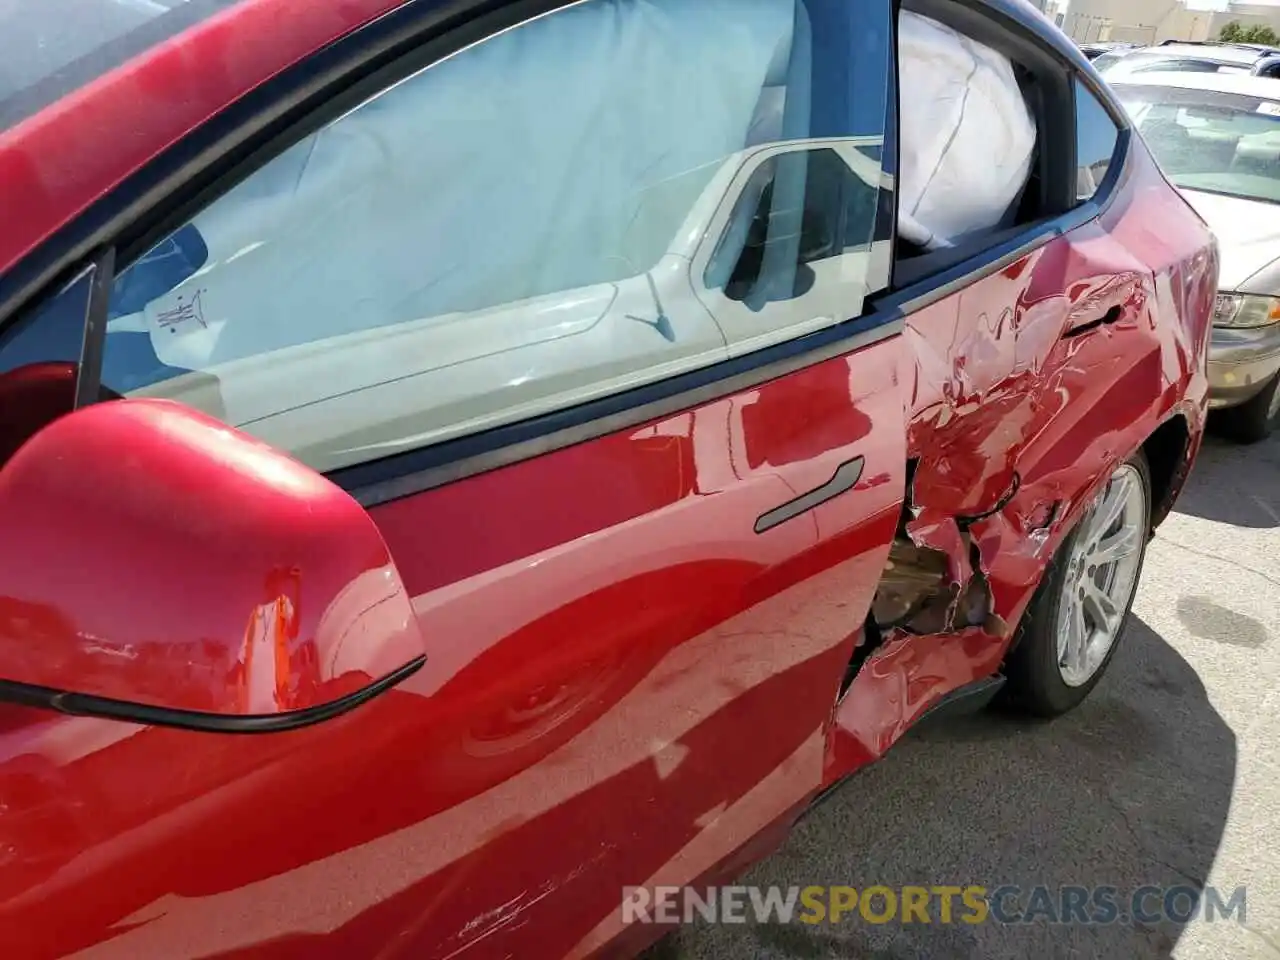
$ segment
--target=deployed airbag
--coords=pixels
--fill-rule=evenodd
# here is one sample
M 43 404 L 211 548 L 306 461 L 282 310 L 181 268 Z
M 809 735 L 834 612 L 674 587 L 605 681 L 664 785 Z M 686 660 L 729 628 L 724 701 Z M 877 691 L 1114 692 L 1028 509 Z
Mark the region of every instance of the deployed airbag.
M 144 304 L 144 324 L 164 362 L 196 369 L 394 323 L 472 312 L 644 274 L 660 259 L 719 165 L 753 139 L 785 132 L 783 86 L 790 70 L 793 28 L 802 11 L 794 0 L 602 1 L 569 8 L 500 35 L 422 71 L 295 145 L 194 217 L 193 225 L 208 250 L 208 262 L 193 279 Z
M 898 24 L 901 88 L 899 234 L 928 250 L 949 246 L 968 233 L 1009 225 L 1027 182 L 1036 141 L 1036 128 L 1010 62 L 1005 56 L 931 19 L 904 11 Z

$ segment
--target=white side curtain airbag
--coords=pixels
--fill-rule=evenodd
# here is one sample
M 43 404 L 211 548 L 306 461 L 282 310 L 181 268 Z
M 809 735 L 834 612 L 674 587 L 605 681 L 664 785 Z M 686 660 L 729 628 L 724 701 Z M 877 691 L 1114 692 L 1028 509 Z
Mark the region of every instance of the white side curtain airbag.
M 683 219 L 724 158 L 742 149 L 762 119 L 762 95 L 785 81 L 796 11 L 796 0 L 597 0 L 544 17 L 492 38 L 412 77 L 289 149 L 193 219 L 209 250 L 209 261 L 195 278 L 150 302 L 144 311 L 157 353 L 167 364 L 193 369 L 396 322 L 480 310 L 533 297 L 641 275 L 665 253 Z M 199 309 L 200 327 L 177 329 L 164 318 L 192 316 Z
M 899 19 L 899 46 L 901 87 L 899 232 L 910 241 L 929 248 L 944 247 L 970 232 L 1000 227 L 1027 184 L 1036 138 L 1035 123 L 1020 90 L 1010 61 L 1005 56 L 931 19 L 904 11 Z

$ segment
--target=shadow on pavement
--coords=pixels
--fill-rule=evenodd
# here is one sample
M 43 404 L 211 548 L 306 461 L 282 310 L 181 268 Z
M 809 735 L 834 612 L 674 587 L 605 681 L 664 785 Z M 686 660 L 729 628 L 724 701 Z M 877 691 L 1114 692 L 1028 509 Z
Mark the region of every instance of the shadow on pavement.
M 1256 528 L 1280 527 L 1280 431 L 1264 442 L 1252 445 L 1239 445 L 1211 434 L 1207 434 L 1190 478 L 1175 507 L 1177 512 L 1238 526 Z
M 1116 887 L 1121 910 L 1128 910 L 1130 892 L 1143 885 L 1201 888 L 1213 862 L 1227 820 L 1236 768 L 1235 735 L 1210 705 L 1199 677 L 1173 648 L 1135 616 L 1104 679 L 1079 709 L 1048 724 L 990 712 L 953 722 L 946 730 L 920 731 L 850 782 L 800 824 L 786 846 L 740 881 L 760 885 L 917 885 L 1048 886 Z M 1182 929 L 1178 923 L 1087 925 L 941 923 L 933 906 L 933 924 L 872 924 L 853 914 L 834 925 L 688 926 L 644 955 L 649 960 L 680 958 L 1017 958 L 1085 957 L 1142 960 L 1169 955 Z

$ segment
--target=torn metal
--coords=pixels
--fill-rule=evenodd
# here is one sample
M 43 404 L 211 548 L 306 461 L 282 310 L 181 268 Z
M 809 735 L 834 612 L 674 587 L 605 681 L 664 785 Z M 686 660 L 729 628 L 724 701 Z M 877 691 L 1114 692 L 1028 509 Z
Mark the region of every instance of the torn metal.
M 978 627 L 995 636 L 1005 636 L 1009 626 L 996 611 L 988 579 L 977 564 L 978 550 L 965 533 L 957 532 L 966 553 L 963 576 L 957 576 L 953 571 L 956 566 L 947 552 L 901 537 L 895 540 L 872 607 L 872 616 L 881 631 L 899 630 L 916 635 L 957 632 L 970 627 Z

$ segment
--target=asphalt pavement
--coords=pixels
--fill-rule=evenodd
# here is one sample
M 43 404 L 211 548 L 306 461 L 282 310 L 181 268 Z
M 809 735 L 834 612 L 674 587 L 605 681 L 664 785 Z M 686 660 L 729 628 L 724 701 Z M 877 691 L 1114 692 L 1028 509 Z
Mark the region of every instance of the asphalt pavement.
M 1036 723 L 991 711 L 909 736 L 879 763 L 858 774 L 802 822 L 785 847 L 741 880 L 757 885 L 955 885 L 1116 887 L 1124 895 L 1141 887 L 1216 887 L 1224 901 L 1243 886 L 1245 915 L 1189 922 L 1035 923 L 870 924 L 855 914 L 836 924 L 688 925 L 647 953 L 646 960 L 748 960 L 752 958 L 1145 958 L 1280 960 L 1280 649 L 1280 434 L 1262 445 L 1241 448 L 1210 436 L 1179 504 L 1151 544 L 1133 615 L 1105 678 L 1079 709 L 1050 723 Z

